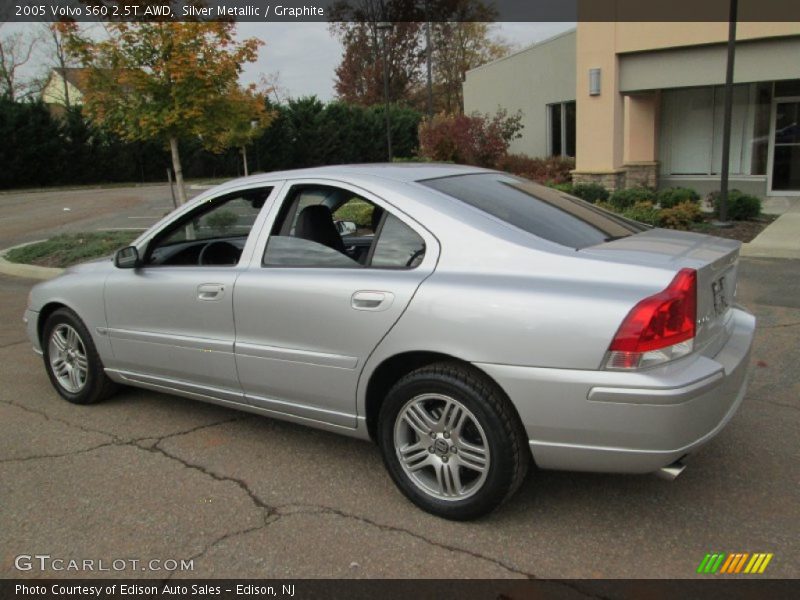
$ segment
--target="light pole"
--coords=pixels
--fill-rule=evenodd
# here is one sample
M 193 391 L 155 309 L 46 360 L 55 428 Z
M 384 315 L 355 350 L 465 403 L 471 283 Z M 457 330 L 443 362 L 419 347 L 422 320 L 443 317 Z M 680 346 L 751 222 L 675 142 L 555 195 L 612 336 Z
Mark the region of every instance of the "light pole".
M 433 116 L 433 101 L 432 78 L 432 54 L 431 31 L 431 24 L 429 10 L 429 1 L 425 0 L 425 14 L 426 24 L 425 28 L 426 40 L 426 59 L 427 81 L 427 115 L 429 120 L 431 120 Z
M 738 0 L 730 0 L 729 31 L 727 50 L 727 63 L 724 102 L 724 113 L 720 191 L 718 220 L 714 224 L 720 227 L 729 227 L 728 214 L 729 164 L 732 121 L 733 87 L 735 52 L 736 33 L 738 6 Z
M 388 63 L 387 40 L 387 34 L 393 27 L 392 23 L 384 21 L 376 23 L 376 27 L 380 33 L 381 37 L 383 58 L 383 78 L 384 88 L 385 116 L 387 143 L 387 147 L 388 161 L 391 162 L 393 158 L 392 153 L 391 125 L 389 109 L 390 102 L 389 95 L 389 78 Z

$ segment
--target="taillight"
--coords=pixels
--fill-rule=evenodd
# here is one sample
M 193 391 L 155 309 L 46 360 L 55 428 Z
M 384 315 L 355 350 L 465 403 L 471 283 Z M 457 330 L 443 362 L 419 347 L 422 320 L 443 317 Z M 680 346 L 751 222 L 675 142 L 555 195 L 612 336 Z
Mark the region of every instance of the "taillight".
M 609 348 L 609 353 L 605 367 L 611 369 L 635 369 L 651 366 L 678 358 L 691 352 L 696 331 L 697 281 L 696 270 L 685 268 L 680 271 L 665 290 L 642 300 L 629 312 L 619 328 Z

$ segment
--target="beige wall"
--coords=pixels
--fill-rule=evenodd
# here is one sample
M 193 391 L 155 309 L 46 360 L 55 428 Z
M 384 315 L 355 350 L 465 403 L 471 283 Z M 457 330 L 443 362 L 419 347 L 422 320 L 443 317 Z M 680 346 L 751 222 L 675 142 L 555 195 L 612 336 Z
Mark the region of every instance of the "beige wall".
M 621 79 L 625 81 L 626 89 L 652 89 L 682 85 L 709 85 L 724 77 L 724 61 L 715 60 L 712 64 L 702 58 L 709 53 L 724 56 L 724 43 L 727 39 L 728 24 L 724 22 L 680 23 L 618 22 L 599 22 L 581 21 L 577 28 L 576 76 L 577 80 L 577 172 L 611 172 L 623 169 L 625 161 L 652 160 L 638 157 L 656 156 L 657 141 L 655 137 L 657 110 L 629 100 L 627 105 L 637 113 L 625 116 Z M 800 22 L 766 23 L 739 23 L 737 39 L 746 41 L 739 66 L 741 72 L 761 73 L 761 80 L 777 79 L 782 72 L 800 74 L 800 59 L 788 60 L 800 46 L 797 37 L 775 40 L 787 36 L 800 36 Z M 589 69 L 602 68 L 601 96 L 589 96 L 588 83 Z M 666 61 L 668 56 L 675 56 L 674 65 L 677 79 L 672 86 L 660 76 L 669 76 L 671 62 Z M 702 77 L 693 83 L 685 83 L 693 72 L 702 73 Z M 646 86 L 640 82 L 653 78 L 652 85 Z M 617 0 L 619 7 L 632 0 Z M 715 78 L 706 72 L 713 65 Z M 774 73 L 763 65 L 772 64 Z M 762 42 L 751 41 L 771 37 Z M 666 50 L 684 46 L 695 47 Z
M 65 99 L 63 78 L 55 74 L 51 74 L 50 78 L 42 91 L 42 101 L 46 104 L 66 105 Z M 75 86 L 67 82 L 70 105 L 78 105 L 82 104 L 83 98 L 82 94 Z
M 571 31 L 504 58 L 467 72 L 464 87 L 465 113 L 477 112 L 494 114 L 500 108 L 504 108 L 510 113 L 522 111 L 523 137 L 512 142 L 510 151 L 537 157 L 547 156 L 547 123 L 546 104 L 575 100 L 575 32 Z
M 618 90 L 618 58 L 615 51 L 615 44 L 617 23 L 611 22 L 579 23 L 577 30 L 576 57 L 576 113 L 576 170 L 591 172 L 610 171 L 621 167 L 623 156 L 623 128 L 615 126 L 622 123 L 623 99 Z M 601 93 L 597 96 L 589 96 L 589 71 L 592 67 L 601 69 Z
M 618 22 L 615 31 L 615 44 L 617 53 L 623 53 L 715 43 L 726 42 L 728 37 L 728 22 Z M 737 40 L 749 40 L 768 37 L 800 35 L 800 23 L 792 22 L 745 22 L 737 24 Z M 591 26 L 593 23 L 585 23 L 581 25 Z

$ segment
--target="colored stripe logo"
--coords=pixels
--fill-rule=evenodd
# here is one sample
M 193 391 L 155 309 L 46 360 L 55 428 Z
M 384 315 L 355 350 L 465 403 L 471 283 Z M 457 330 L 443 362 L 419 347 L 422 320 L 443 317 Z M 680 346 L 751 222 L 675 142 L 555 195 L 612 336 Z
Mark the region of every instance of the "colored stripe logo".
M 696 572 L 702 574 L 762 574 L 773 557 L 773 553 L 707 553 L 698 567 Z

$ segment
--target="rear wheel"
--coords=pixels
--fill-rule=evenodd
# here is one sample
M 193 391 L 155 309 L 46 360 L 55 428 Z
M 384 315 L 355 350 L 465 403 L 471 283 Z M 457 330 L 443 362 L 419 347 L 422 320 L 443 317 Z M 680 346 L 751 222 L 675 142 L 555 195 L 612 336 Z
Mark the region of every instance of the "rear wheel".
M 388 395 L 379 415 L 379 441 L 385 464 L 394 481 L 407 497 L 424 510 L 445 518 L 457 520 L 473 519 L 488 513 L 514 493 L 526 475 L 530 460 L 526 437 L 509 402 L 492 381 L 456 363 L 440 363 L 416 370 L 397 382 Z
M 105 399 L 116 391 L 116 385 L 107 377 L 91 337 L 85 326 L 73 311 L 63 308 L 55 311 L 48 318 L 43 328 L 42 345 L 45 366 L 51 382 L 60 395 L 70 402 L 77 404 L 92 404 Z

